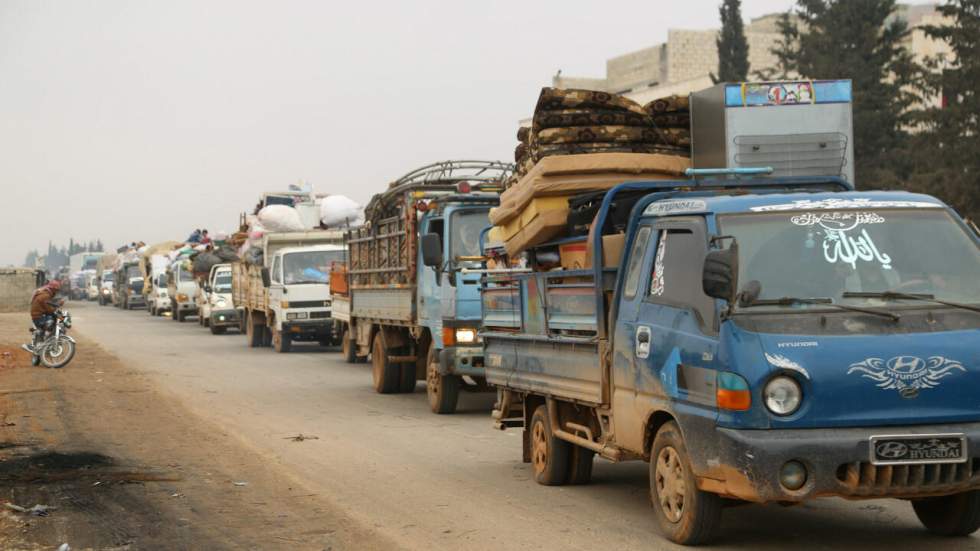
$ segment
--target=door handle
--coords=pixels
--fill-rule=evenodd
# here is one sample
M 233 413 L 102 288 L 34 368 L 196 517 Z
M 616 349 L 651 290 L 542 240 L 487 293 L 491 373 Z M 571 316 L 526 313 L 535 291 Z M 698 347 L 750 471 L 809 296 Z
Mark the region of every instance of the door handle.
M 636 328 L 635 339 L 635 356 L 640 359 L 645 359 L 649 356 L 651 347 L 651 328 L 647 326 L 640 326 Z

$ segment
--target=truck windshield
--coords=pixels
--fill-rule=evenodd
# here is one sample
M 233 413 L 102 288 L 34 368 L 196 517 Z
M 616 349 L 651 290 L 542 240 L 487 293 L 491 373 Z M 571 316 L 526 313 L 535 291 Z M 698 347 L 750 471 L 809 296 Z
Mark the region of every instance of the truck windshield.
M 232 278 L 231 273 L 220 273 L 216 275 L 214 285 L 214 291 L 218 293 L 230 293 L 232 289 Z
M 141 273 L 138 266 L 129 266 L 126 270 L 126 274 L 127 278 L 132 278 L 141 277 Z
M 190 272 L 186 270 L 180 269 L 179 271 L 178 269 L 179 275 L 179 281 L 192 281 L 193 279 L 193 274 Z
M 735 236 L 739 247 L 739 285 L 743 290 L 748 282 L 755 280 L 761 284 L 760 301 L 789 297 L 828 299 L 832 302 L 856 305 L 881 304 L 882 298 L 870 296 L 857 297 L 844 294 L 904 293 L 954 302 L 977 303 L 980 296 L 980 250 L 974 240 L 943 209 L 916 208 L 912 209 L 883 209 L 872 211 L 842 210 L 801 211 L 719 216 L 720 234 Z M 757 309 L 820 309 L 820 304 L 759 305 Z M 910 300 L 890 300 L 889 306 L 922 305 L 926 302 Z
M 105 282 L 113 282 L 114 280 L 114 274 L 110 273 L 106 273 L 102 275 L 102 281 Z
M 331 264 L 335 261 L 343 261 L 345 257 L 345 251 L 341 250 L 333 251 L 316 251 L 288 253 L 284 255 L 283 266 L 283 279 L 285 284 L 322 284 L 328 282 Z
M 451 235 L 450 248 L 450 257 L 454 259 L 461 256 L 476 256 L 480 255 L 479 241 L 481 232 L 490 224 L 486 210 L 468 211 L 454 213 L 451 219 L 450 231 Z

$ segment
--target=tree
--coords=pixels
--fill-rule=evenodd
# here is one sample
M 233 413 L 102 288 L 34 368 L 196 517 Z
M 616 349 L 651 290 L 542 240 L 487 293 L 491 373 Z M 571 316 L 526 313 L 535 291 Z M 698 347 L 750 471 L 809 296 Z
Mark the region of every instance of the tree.
M 896 0 L 798 0 L 793 15 L 784 17 L 779 24 L 783 39 L 780 46 L 772 51 L 785 72 L 811 79 L 851 79 L 853 88 L 855 169 L 857 184 L 867 188 L 894 187 L 910 172 L 909 162 L 899 153 L 906 146 L 910 107 L 917 101 L 911 85 L 917 75 L 916 66 L 902 42 L 909 34 L 906 22 L 893 16 Z
M 724 0 L 719 9 L 721 21 L 721 30 L 716 41 L 719 60 L 718 73 L 717 78 L 713 73 L 711 76 L 714 82 L 739 82 L 747 80 L 749 69 L 748 53 L 749 49 L 744 31 L 744 27 L 740 11 L 741 0 Z
M 937 195 L 953 207 L 962 215 L 980 221 L 980 192 L 977 188 L 977 180 L 980 175 L 980 73 L 980 0 L 951 0 L 936 8 L 946 19 L 945 24 L 925 26 L 924 31 L 931 38 L 946 42 L 952 51 L 952 57 L 935 56 L 925 60 L 926 70 L 920 89 L 923 95 L 922 108 L 916 115 L 917 131 L 914 136 L 914 146 L 910 152 L 916 160 L 915 173 L 911 179 L 912 186 L 917 190 Z

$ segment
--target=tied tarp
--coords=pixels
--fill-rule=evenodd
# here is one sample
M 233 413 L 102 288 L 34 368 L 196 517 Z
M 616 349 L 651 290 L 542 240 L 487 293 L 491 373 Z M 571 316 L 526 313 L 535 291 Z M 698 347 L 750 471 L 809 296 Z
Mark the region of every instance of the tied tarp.
M 202 252 L 197 254 L 193 260 L 193 272 L 198 273 L 209 273 L 213 266 L 225 262 L 219 256 L 211 252 Z
M 537 133 L 537 144 L 588 143 L 612 143 L 655 142 L 659 137 L 656 130 L 652 127 L 622 126 L 583 126 L 581 127 L 555 128 L 543 129 Z

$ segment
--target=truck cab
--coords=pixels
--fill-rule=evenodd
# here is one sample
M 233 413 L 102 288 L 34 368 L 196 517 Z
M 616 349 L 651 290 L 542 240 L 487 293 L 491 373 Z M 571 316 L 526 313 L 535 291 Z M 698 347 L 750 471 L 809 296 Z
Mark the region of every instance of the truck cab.
M 268 267 L 263 269 L 263 284 L 268 289 L 268 305 L 272 318 L 268 322 L 272 335 L 272 343 L 276 350 L 282 352 L 289 351 L 293 342 L 318 342 L 324 345 L 334 344 L 336 338 L 331 317 L 331 303 L 329 279 L 331 265 L 336 261 L 343 261 L 345 254 L 343 245 L 326 244 L 322 245 L 283 248 L 276 250 L 271 258 L 266 260 Z
M 137 262 L 127 262 L 115 272 L 115 280 L 116 284 L 114 290 L 116 298 L 115 305 L 120 308 L 128 310 L 145 307 L 146 303 L 143 294 L 144 279 L 141 273 Z
M 191 271 L 185 268 L 182 262 L 174 262 L 167 271 L 167 288 L 171 303 L 171 316 L 174 321 L 184 322 L 188 316 L 197 314 L 197 306 L 195 299 L 198 290 L 198 286 Z
M 205 283 L 198 291 L 197 300 L 201 324 L 210 328 L 212 334 L 222 334 L 226 332 L 228 327 L 238 327 L 240 323 L 240 314 L 234 303 L 232 295 L 232 269 L 230 264 L 217 264 L 212 267 Z
M 519 285 L 488 288 L 484 298 L 489 381 L 503 389 L 495 416 L 499 426 L 525 426 L 526 450 L 534 449 L 536 479 L 545 484 L 563 484 L 592 469 L 576 459 L 594 452 L 613 460 L 642 459 L 650 462 L 650 490 L 657 523 L 668 538 L 684 544 L 705 541 L 718 526 L 722 498 L 761 503 L 797 503 L 820 497 L 907 499 L 926 528 L 943 535 L 968 534 L 980 527 L 980 414 L 975 405 L 980 383 L 980 238 L 952 209 L 932 197 L 902 192 L 828 192 L 793 179 L 727 183 L 713 191 L 645 184 L 651 192 L 633 206 L 621 259 L 616 267 L 596 267 L 593 272 L 541 273 L 518 277 Z M 610 192 L 644 188 L 644 184 L 625 184 Z M 520 333 L 502 329 L 505 317 Z M 549 461 L 563 447 L 572 453 Z M 601 252 L 602 238 L 592 244 Z
M 485 373 L 483 369 L 483 348 L 478 333 L 480 327 L 481 311 L 479 267 L 481 233 L 490 226 L 488 215 L 491 206 L 496 204 L 496 197 L 475 196 L 468 198 L 460 197 L 434 202 L 437 207 L 425 212 L 420 221 L 420 232 L 424 237 L 418 253 L 418 292 L 416 298 L 419 325 L 427 329 L 434 337 L 432 341 L 433 361 L 426 374 L 426 382 L 435 394 L 448 394 L 447 398 L 454 402 L 444 408 L 454 410 L 458 389 L 466 385 L 462 377 L 468 377 L 474 386 L 482 386 Z M 438 253 L 433 255 L 433 243 Z M 467 269 L 475 270 L 468 274 Z

